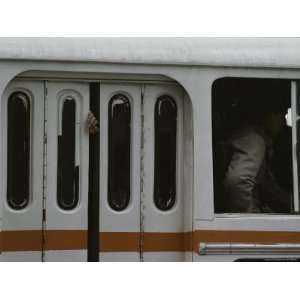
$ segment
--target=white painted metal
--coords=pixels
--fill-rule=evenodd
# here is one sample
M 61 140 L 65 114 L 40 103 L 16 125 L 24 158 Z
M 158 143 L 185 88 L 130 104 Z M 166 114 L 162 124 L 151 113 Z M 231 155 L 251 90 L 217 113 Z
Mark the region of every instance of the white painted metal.
M 166 38 L 161 38 L 0 38 L 0 59 L 52 61 L 100 62 L 146 64 L 201 66 L 214 66 L 263 67 L 270 67 L 277 68 L 281 67 L 292 68 L 300 68 L 300 38 L 237 38 Z
M 41 256 L 41 251 L 19 251 L 15 252 L 3 252 L 0 256 L 0 262 L 39 262 L 43 261 L 41 260 L 42 254 Z
M 86 259 L 87 253 L 86 255 L 86 250 L 67 250 L 51 251 L 51 250 L 46 252 L 46 261 L 59 262 L 80 262 L 88 260 Z
M 191 101 L 191 115 L 194 125 L 192 135 L 193 142 L 192 149 L 193 158 L 187 171 L 194 167 L 194 172 L 190 179 L 194 182 L 192 197 L 194 210 L 193 230 L 209 229 L 216 230 L 290 231 L 295 232 L 299 231 L 300 222 L 299 216 L 285 215 L 247 215 L 243 214 L 231 215 L 215 215 L 213 209 L 212 143 L 211 132 L 211 88 L 214 80 L 223 77 L 240 77 L 300 79 L 298 53 L 297 39 L 293 41 L 281 40 L 247 41 L 227 40 L 199 43 L 199 48 L 192 44 L 184 49 L 191 53 L 188 57 L 182 54 L 182 40 L 177 41 L 178 51 L 174 45 L 164 46 L 158 41 L 157 51 L 142 51 L 145 56 L 134 57 L 135 53 L 129 50 L 138 48 L 135 40 L 126 51 L 126 47 L 118 49 L 119 53 L 114 52 L 116 61 L 121 63 L 115 63 L 114 57 L 108 57 L 112 47 L 105 47 L 107 52 L 106 63 L 100 63 L 105 60 L 100 46 L 96 43 L 91 48 L 92 40 L 85 44 L 81 40 L 79 48 L 78 40 L 67 42 L 70 46 L 57 47 L 58 40 L 54 42 L 48 41 L 35 44 L 21 39 L 8 44 L 1 44 L 0 50 L 5 52 L 0 62 L 0 92 L 2 96 L 7 83 L 20 73 L 31 70 L 40 70 L 46 74 L 39 77 L 41 81 L 51 71 L 50 77 L 54 78 L 63 72 L 67 72 L 69 78 L 102 78 L 104 74 L 109 74 L 110 79 L 122 72 L 125 80 L 128 73 L 132 76 L 152 76 L 160 74 L 173 79 L 182 84 Z M 201 257 L 194 252 L 194 260 L 213 261 L 219 261 L 232 260 L 243 256 L 234 255 Z M 34 260 L 29 252 L 24 253 L 4 253 L 0 257 L 14 261 L 13 256 L 26 260 Z M 2 134 L 1 143 L 1 156 L 2 160 L 1 181 L 5 181 L 5 174 L 4 169 L 6 161 L 3 157 L 3 143 L 7 140 Z M 2 202 L 0 207 L 1 219 L 1 228 L 5 230 L 7 213 Z M 188 63 L 208 66 L 189 68 Z M 6 191 L 1 184 L 1 200 Z M 173 62 L 182 66 L 167 65 L 166 62 Z M 225 66 L 238 66 L 238 68 L 222 68 Z M 147 50 L 148 41 L 143 41 L 144 46 Z M 41 180 L 42 176 L 37 176 L 35 183 Z M 3 117 L 0 123 L 3 131 Z M 3 116 L 3 107 L 1 106 L 1 116 Z M 36 222 L 30 218 L 28 222 Z M 35 130 L 42 130 L 41 126 Z M 102 256 L 110 256 L 106 253 Z M 66 53 L 65 57 L 60 55 Z M 272 68 L 261 68 L 265 66 Z M 76 47 L 71 46 L 76 43 Z M 195 52 L 191 52 L 194 47 Z M 261 67 L 256 69 L 252 67 Z M 174 51 L 170 50 L 175 47 Z
M 193 111 L 192 107 L 191 100 L 186 93 L 184 93 L 183 108 L 183 179 L 182 183 L 183 185 L 183 193 L 184 205 L 183 209 L 184 213 L 184 232 L 193 232 L 193 188 L 194 184 L 193 177 L 194 159 L 193 161 L 194 153 L 194 143 L 193 120 Z M 185 261 L 192 261 L 192 252 L 186 250 L 185 255 Z
M 229 214 L 222 215 L 216 215 L 213 221 L 207 220 L 194 220 L 194 230 L 208 230 L 231 231 L 239 230 L 246 231 L 269 231 L 298 232 L 300 227 L 300 219 L 298 215 L 284 215 L 276 214 L 278 215 L 264 214 L 235 214 L 237 215 Z
M 89 153 L 89 134 L 86 127 L 86 119 L 89 109 L 89 85 L 85 83 L 50 82 L 52 83 L 46 83 L 47 88 L 46 105 L 46 111 L 47 153 L 46 178 L 47 185 L 46 188 L 46 202 L 45 206 L 46 210 L 46 230 L 80 230 L 87 231 L 88 221 L 88 175 Z M 61 130 L 62 103 L 66 97 L 71 97 L 75 99 L 76 103 L 76 162 L 79 166 L 79 201 L 77 206 L 73 209 L 69 211 L 64 210 L 59 207 L 57 201 L 57 153 L 58 145 L 57 140 Z M 66 259 L 85 261 L 87 260 L 87 250 L 82 251 L 77 251 L 61 252 Z M 59 254 L 55 253 L 61 251 L 45 251 L 45 261 L 58 260 Z
M 135 252 L 102 252 L 100 257 L 102 262 L 135 262 L 139 261 Z
M 159 251 L 155 252 L 148 252 L 144 253 L 144 261 L 147 262 L 181 262 L 185 261 L 186 253 L 180 252 L 170 251 Z
M 42 228 L 42 210 L 43 188 L 43 136 L 44 114 L 44 85 L 42 81 L 30 82 L 25 82 L 19 81 L 10 83 L 5 90 L 2 96 L 1 111 L 1 164 L 1 190 L 2 224 L 1 231 L 24 231 L 31 230 L 41 232 Z M 16 91 L 22 91 L 29 97 L 31 108 L 30 115 L 31 113 L 30 162 L 30 203 L 26 208 L 16 211 L 8 206 L 6 197 L 7 185 L 7 104 L 9 96 Z M 42 256 L 41 251 L 35 251 L 7 253 L 5 251 L 0 257 L 1 262 L 12 258 L 16 261 L 40 261 Z M 1 242 L 5 243 L 5 239 Z
M 184 218 L 183 171 L 183 91 L 179 86 L 157 85 L 146 85 L 144 96 L 144 155 L 144 172 L 142 175 L 144 190 L 142 196 L 143 205 L 141 211 L 143 215 L 143 226 L 144 232 L 184 232 Z M 174 207 L 169 211 L 160 211 L 155 205 L 153 196 L 154 190 L 154 163 L 155 135 L 154 120 L 155 104 L 157 100 L 161 95 L 169 95 L 174 99 L 177 105 L 177 149 L 176 186 L 176 201 Z M 172 253 L 172 261 L 180 261 L 184 260 L 184 253 Z M 153 260 L 153 253 L 144 252 L 143 257 L 144 261 L 149 261 Z
M 298 176 L 297 155 L 297 123 L 299 119 L 298 115 L 297 114 L 297 97 L 298 89 L 297 82 L 293 81 L 291 84 L 291 93 L 292 115 L 292 147 L 293 169 L 293 178 L 294 200 L 294 210 L 295 212 L 299 212 L 299 197 Z
M 104 84 L 100 83 L 100 232 L 140 232 L 140 145 L 141 123 L 140 118 L 141 108 L 140 110 L 141 100 L 141 85 L 131 84 Z M 116 212 L 110 208 L 107 197 L 108 193 L 107 189 L 108 183 L 108 104 L 112 97 L 118 93 L 124 94 L 129 98 L 131 106 L 131 184 L 130 201 L 129 205 L 124 211 Z M 125 261 L 129 256 L 131 261 L 140 261 L 140 252 L 133 253 L 120 253 L 117 260 L 122 260 L 123 256 Z M 100 261 L 110 260 L 113 256 L 100 252 Z

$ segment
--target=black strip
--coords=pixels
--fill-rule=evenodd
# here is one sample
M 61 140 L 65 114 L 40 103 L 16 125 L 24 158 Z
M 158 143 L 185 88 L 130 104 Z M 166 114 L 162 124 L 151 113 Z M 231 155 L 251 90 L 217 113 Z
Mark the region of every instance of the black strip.
M 89 142 L 89 182 L 88 205 L 88 261 L 94 262 L 99 260 L 99 156 L 100 152 L 99 145 L 99 134 L 94 135 L 90 135 Z M 90 83 L 90 111 L 94 113 L 95 117 L 99 120 L 100 109 L 100 105 L 99 101 L 100 97 L 100 83 Z
M 235 262 L 300 262 L 300 258 L 292 257 L 280 257 L 278 258 L 274 257 L 272 258 L 243 258 L 235 260 Z

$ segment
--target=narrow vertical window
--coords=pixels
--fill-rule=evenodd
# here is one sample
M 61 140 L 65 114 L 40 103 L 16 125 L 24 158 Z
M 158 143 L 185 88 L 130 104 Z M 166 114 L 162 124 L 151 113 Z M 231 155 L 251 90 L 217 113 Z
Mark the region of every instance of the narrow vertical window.
M 108 201 L 110 206 L 113 210 L 120 211 L 124 210 L 128 206 L 130 198 L 130 161 L 131 127 L 131 109 L 129 100 L 125 95 L 117 94 L 109 101 L 109 121 L 108 152 L 109 150 L 108 158 L 109 162 L 108 171 Z
M 7 133 L 7 200 L 10 207 L 14 209 L 23 209 L 29 204 L 29 193 L 30 171 L 29 165 L 30 157 L 30 102 L 28 96 L 21 92 L 15 92 L 8 98 Z
M 57 198 L 58 204 L 62 209 L 66 210 L 70 210 L 76 207 L 78 200 L 78 190 L 79 170 L 79 166 L 75 166 L 75 161 L 76 139 L 75 135 L 76 131 L 75 123 L 76 121 L 76 103 L 74 99 L 69 97 L 64 100 L 62 111 L 62 128 L 61 135 L 58 136 L 58 163 L 57 186 Z
M 161 210 L 165 211 L 169 210 L 174 206 L 176 197 L 176 163 L 177 129 L 177 107 L 176 103 L 172 97 L 165 95 L 158 98 L 155 107 L 155 158 L 154 181 L 154 199 L 156 207 Z

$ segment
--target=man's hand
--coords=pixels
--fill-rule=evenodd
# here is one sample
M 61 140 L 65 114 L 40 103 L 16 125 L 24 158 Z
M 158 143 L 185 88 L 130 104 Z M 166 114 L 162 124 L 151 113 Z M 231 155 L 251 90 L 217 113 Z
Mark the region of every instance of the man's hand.
M 96 118 L 92 112 L 89 112 L 87 118 L 86 125 L 87 123 L 87 128 L 90 134 L 94 135 L 99 132 L 98 122 Z

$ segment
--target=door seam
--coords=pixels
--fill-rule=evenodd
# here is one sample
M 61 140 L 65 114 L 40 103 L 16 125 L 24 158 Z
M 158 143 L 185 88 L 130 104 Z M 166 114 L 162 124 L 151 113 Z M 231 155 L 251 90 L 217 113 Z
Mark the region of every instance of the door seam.
M 44 108 L 43 115 L 44 113 L 43 132 L 43 189 L 42 210 L 42 246 L 41 261 L 45 263 L 45 251 L 46 235 L 45 231 L 46 227 L 46 202 L 47 180 L 47 102 L 48 92 L 47 83 L 48 82 L 44 81 Z

